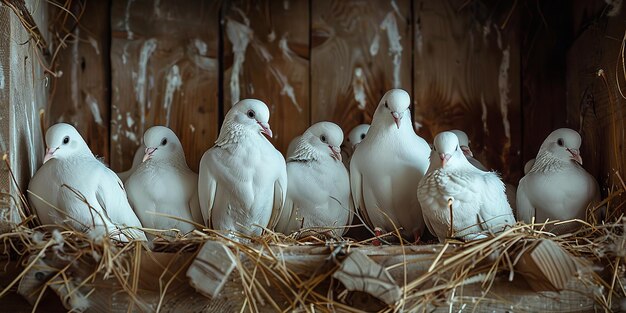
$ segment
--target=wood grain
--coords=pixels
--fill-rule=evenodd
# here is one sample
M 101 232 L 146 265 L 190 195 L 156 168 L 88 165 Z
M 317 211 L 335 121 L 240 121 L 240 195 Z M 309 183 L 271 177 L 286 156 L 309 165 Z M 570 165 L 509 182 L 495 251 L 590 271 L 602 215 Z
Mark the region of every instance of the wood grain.
M 224 115 L 236 100 L 247 98 L 255 98 L 264 101 L 270 109 L 270 124 L 275 137 L 270 140 L 284 154 L 291 139 L 305 131 L 310 122 L 309 87 L 309 2 L 305 0 L 287 1 L 247 1 L 230 1 L 225 3 L 223 35 L 224 39 Z
M 468 134 L 474 154 L 486 167 L 500 172 L 506 181 L 517 182 L 521 176 L 520 144 L 521 138 L 519 44 L 517 11 L 511 2 L 486 5 L 483 1 L 465 1 L 448 0 L 444 1 L 415 1 L 414 6 L 414 63 L 415 121 L 418 133 L 428 141 L 441 131 L 459 128 Z
M 57 71 L 61 71 L 61 77 L 51 79 L 51 92 L 46 112 L 47 126 L 60 122 L 64 122 L 74 125 L 85 140 L 94 154 L 104 157 L 108 163 L 109 159 L 110 93 L 110 61 L 109 57 L 110 23 L 109 15 L 110 1 L 96 1 L 74 2 L 71 8 L 73 14 L 79 17 L 79 24 L 65 12 L 54 6 L 50 5 L 50 19 L 54 24 L 65 19 L 67 23 L 56 26 L 62 26 L 74 36 L 68 38 L 67 45 L 59 50 Z M 59 29 L 53 29 L 55 36 L 63 36 L 64 32 Z
M 112 168 L 119 171 L 129 168 L 144 131 L 154 125 L 170 126 L 179 137 L 185 151 L 189 167 L 196 171 L 202 154 L 213 145 L 218 130 L 218 40 L 219 0 L 181 2 L 172 0 L 154 1 L 128 1 L 114 1 L 111 14 L 112 38 L 111 46 L 112 92 L 111 148 L 112 156 Z
M 391 88 L 402 88 L 411 93 L 411 51 L 410 0 L 390 1 L 329 0 L 325 1 L 312 1 L 311 85 L 312 123 L 324 120 L 335 122 L 341 126 L 346 136 L 354 126 L 364 123 L 369 123 L 381 97 Z

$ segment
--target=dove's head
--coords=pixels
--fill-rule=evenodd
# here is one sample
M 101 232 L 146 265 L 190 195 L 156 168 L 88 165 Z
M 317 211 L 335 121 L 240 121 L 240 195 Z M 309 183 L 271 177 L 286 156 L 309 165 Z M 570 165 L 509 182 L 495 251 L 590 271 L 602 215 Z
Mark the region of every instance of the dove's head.
M 307 129 L 303 135 L 306 139 L 307 143 L 311 145 L 314 149 L 323 154 L 327 154 L 334 159 L 338 161 L 342 161 L 341 150 L 340 146 L 343 141 L 343 131 L 339 126 L 331 122 L 318 122 Z
M 92 154 L 89 148 L 82 137 L 73 126 L 65 123 L 59 123 L 50 127 L 47 131 L 45 136 L 47 148 L 43 161 L 45 163 L 51 159 L 55 158 L 58 159 L 62 159 L 79 154 L 86 153 Z
M 350 132 L 348 136 L 347 140 L 353 149 L 356 145 L 357 145 L 365 138 L 370 126 L 369 124 L 362 124 L 353 128 Z
M 401 89 L 391 89 L 383 96 L 378 106 L 376 115 L 382 115 L 379 118 L 395 123 L 395 124 L 399 130 L 403 120 L 406 123 L 410 123 L 409 109 L 410 105 L 410 97 L 408 93 Z
M 153 126 L 144 133 L 144 143 L 146 147 L 144 156 L 142 162 L 152 159 L 170 159 L 175 156 L 184 156 L 184 154 L 181 143 L 175 133 L 169 128 L 162 126 Z
M 270 117 L 269 109 L 265 103 L 256 99 L 244 99 L 235 104 L 227 114 L 226 119 L 230 119 L 239 124 L 252 128 L 256 131 L 257 130 L 271 138 L 273 135 L 268 122 Z
M 469 145 L 470 144 L 469 139 L 467 135 L 464 131 L 458 130 L 450 130 L 450 132 L 454 133 L 457 137 L 458 138 L 460 147 L 466 157 L 473 157 L 473 153 L 470 148 Z
M 467 162 L 467 161 L 460 147 L 459 141 L 456 135 L 451 132 L 447 131 L 439 134 L 435 137 L 433 147 L 431 154 L 431 163 L 439 164 L 441 168 L 458 165 Z
M 579 133 L 569 128 L 561 128 L 552 132 L 544 141 L 540 149 L 549 151 L 556 158 L 566 161 L 573 161 L 581 165 L 582 165 L 582 159 L 580 155 L 580 148 L 582 140 Z

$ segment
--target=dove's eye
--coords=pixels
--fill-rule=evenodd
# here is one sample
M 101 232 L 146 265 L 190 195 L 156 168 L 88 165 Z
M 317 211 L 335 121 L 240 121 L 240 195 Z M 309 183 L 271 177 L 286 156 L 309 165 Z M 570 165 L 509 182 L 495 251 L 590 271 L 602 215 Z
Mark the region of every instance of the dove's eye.
M 364 139 L 366 135 L 365 134 L 361 134 L 360 138 L 361 138 L 362 141 Z
M 562 138 L 560 138 L 557 140 L 557 144 L 560 146 L 563 146 L 564 144 L 564 142 Z
M 455 150 L 456 151 L 458 151 L 459 148 L 458 144 Z
M 247 113 L 247 116 L 250 118 L 255 118 L 255 112 L 253 110 L 249 110 Z
M 322 135 L 320 138 L 322 142 L 326 143 L 326 139 L 327 140 L 325 135 Z
M 68 144 L 70 140 L 69 136 L 65 136 L 67 137 L 64 137 L 63 142 L 62 140 L 63 144 Z
M 163 138 L 161 142 L 161 145 L 164 146 L 168 143 L 167 138 Z
M 388 108 L 388 102 L 385 102 L 385 107 Z

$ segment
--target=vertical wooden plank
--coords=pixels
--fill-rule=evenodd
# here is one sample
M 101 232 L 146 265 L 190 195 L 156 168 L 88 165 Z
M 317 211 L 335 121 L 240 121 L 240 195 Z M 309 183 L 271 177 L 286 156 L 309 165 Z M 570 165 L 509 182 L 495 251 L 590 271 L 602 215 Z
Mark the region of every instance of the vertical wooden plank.
M 265 102 L 270 108 L 270 124 L 275 136 L 271 140 L 278 149 L 285 153 L 291 139 L 306 130 L 310 121 L 309 88 L 309 0 L 283 1 L 260 1 L 242 0 L 229 2 L 225 6 L 223 23 L 224 27 L 224 114 L 237 101 L 246 98 L 256 98 Z
M 626 101 L 620 93 L 618 87 L 626 96 L 626 75 L 623 70 L 623 56 L 620 52 L 625 34 L 624 23 L 626 15 L 623 8 L 614 11 L 611 6 L 596 5 L 597 10 L 581 25 L 586 25 L 569 49 L 567 55 L 567 108 L 566 113 L 568 126 L 580 132 L 583 140 L 581 150 L 584 168 L 597 178 L 603 188 L 622 187 L 622 184 L 614 172 L 618 172 L 623 179 L 626 166 L 626 141 L 625 137 Z M 574 7 L 574 11 L 579 13 L 587 3 L 578 3 Z M 611 203 L 620 203 L 618 199 Z M 620 87 L 616 86 L 619 79 Z
M 380 99 L 386 91 L 392 88 L 402 88 L 411 93 L 411 48 L 410 0 L 391 1 L 326 0 L 312 2 L 311 100 L 312 104 L 312 122 L 326 120 L 338 123 L 343 129 L 346 135 L 354 127 L 362 123 L 370 123 L 371 119 Z
M 419 134 L 429 141 L 439 132 L 452 129 L 462 129 L 469 135 L 475 156 L 487 167 L 500 171 L 507 182 L 518 182 L 522 172 L 520 156 L 521 131 L 519 50 L 517 9 L 513 2 L 500 2 L 488 5 L 482 1 L 445 0 L 441 1 L 415 1 L 414 6 L 415 32 L 414 55 L 415 124 Z
M 145 130 L 154 125 L 165 125 L 173 129 L 180 139 L 186 154 L 188 164 L 193 170 L 197 170 L 201 155 L 212 145 L 217 135 L 218 123 L 218 25 L 220 1 L 216 0 L 204 1 L 198 0 L 181 2 L 172 0 L 153 1 L 141 0 L 113 1 L 111 16 L 112 30 L 111 55 L 112 78 L 111 167 L 119 171 L 130 167 L 134 153 L 141 142 Z
M 64 122 L 74 125 L 84 138 L 94 154 L 104 157 L 109 162 L 109 139 L 110 101 L 109 97 L 110 67 L 109 56 L 110 22 L 109 15 L 110 1 L 97 1 L 74 2 L 71 8 L 72 13 L 80 19 L 78 23 L 65 11 L 51 5 L 50 16 L 51 22 L 60 27 L 64 27 L 66 31 L 71 31 L 72 37 L 68 37 L 67 45 L 59 50 L 57 62 L 61 76 L 52 80 L 50 99 L 47 106 L 47 126 L 60 122 Z M 57 28 L 57 35 L 61 36 L 64 32 Z M 65 26 L 62 20 L 66 20 Z

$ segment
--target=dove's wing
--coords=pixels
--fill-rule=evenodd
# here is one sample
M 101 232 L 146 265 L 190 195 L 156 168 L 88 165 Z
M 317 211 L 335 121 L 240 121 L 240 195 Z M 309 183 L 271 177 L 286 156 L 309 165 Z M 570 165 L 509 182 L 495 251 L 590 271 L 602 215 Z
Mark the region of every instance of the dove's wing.
M 203 156 L 200 163 L 198 182 L 198 193 L 199 205 L 201 209 L 201 213 L 203 222 L 207 227 L 212 228 L 211 215 L 215 201 L 217 189 L 217 181 L 214 175 L 214 171 L 212 169 L 212 162 L 210 162 L 213 152 L 213 148 L 207 151 Z
M 202 211 L 200 205 L 198 193 L 198 188 L 195 188 L 188 205 L 190 210 L 193 221 L 200 224 L 205 224 L 203 220 Z
M 114 172 L 102 165 L 94 169 L 94 175 L 99 175 L 100 179 L 96 192 L 96 198 L 100 206 L 113 223 L 122 228 L 123 234 L 134 239 L 147 241 L 147 239 L 143 231 L 135 228 L 142 228 L 141 223 L 130 205 L 122 182 Z M 131 227 L 135 227 L 126 229 L 122 226 Z
M 367 214 L 365 203 L 363 195 L 363 188 L 362 175 L 358 168 L 356 165 L 357 162 L 351 162 L 350 167 L 350 182 L 353 200 L 354 201 L 355 213 L 359 215 L 367 225 L 372 225 Z
M 489 172 L 482 175 L 484 188 L 482 194 L 481 208 L 479 212 L 481 221 L 485 223 L 481 227 L 485 230 L 490 230 L 495 232 L 500 231 L 507 225 L 514 225 L 515 221 L 510 204 L 509 204 L 506 196 L 504 183 L 502 181 L 494 172 Z
M 520 181 L 517 192 L 516 197 L 517 219 L 526 223 L 531 223 L 533 216 L 536 216 L 536 209 L 528 197 L 528 193 L 527 189 L 526 184 L 527 177 L 523 177 Z
M 287 193 L 287 182 L 286 175 L 281 175 L 278 180 L 275 181 L 274 186 L 274 199 L 270 221 L 268 227 L 270 230 L 274 230 L 281 219 L 283 215 L 283 210 Z M 285 212 L 285 215 L 289 216 L 292 212 Z

